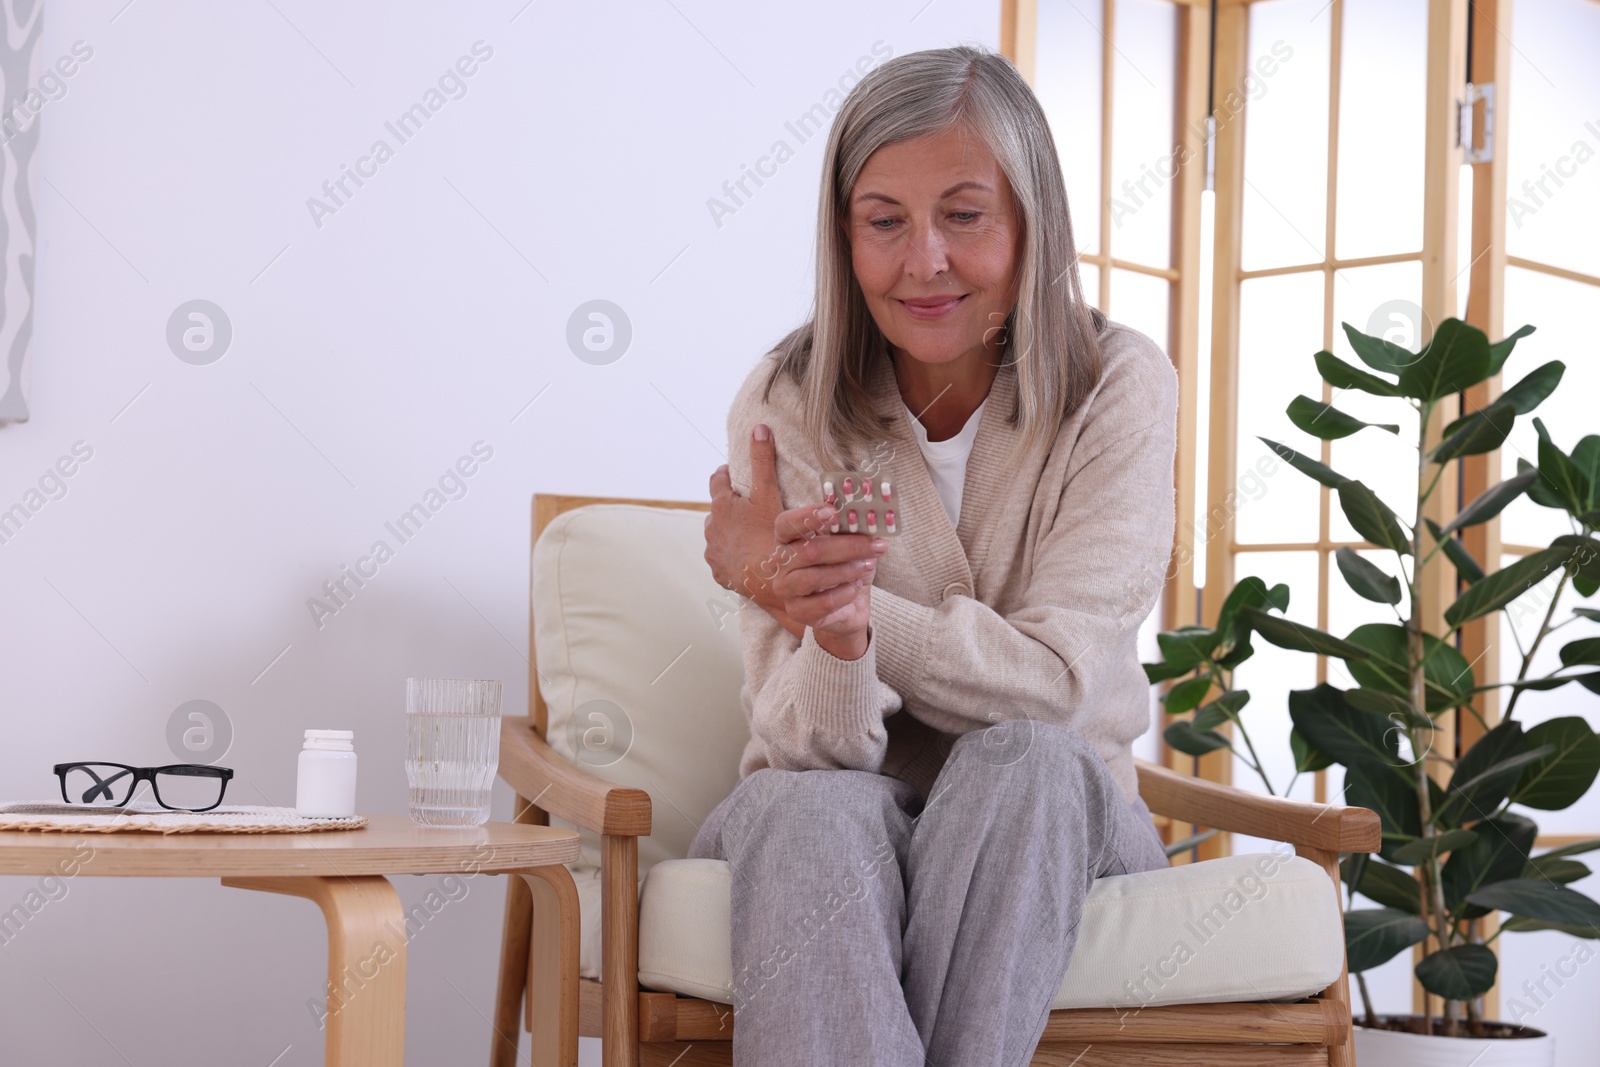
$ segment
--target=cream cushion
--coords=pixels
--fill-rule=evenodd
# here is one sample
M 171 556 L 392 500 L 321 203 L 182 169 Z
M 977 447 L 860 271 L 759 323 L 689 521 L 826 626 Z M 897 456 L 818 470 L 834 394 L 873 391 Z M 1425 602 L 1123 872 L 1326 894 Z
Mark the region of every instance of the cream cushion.
M 705 561 L 704 511 L 606 503 L 568 511 L 549 522 L 533 549 L 530 573 L 535 656 L 541 693 L 548 708 L 547 741 L 553 750 L 599 778 L 648 791 L 652 804 L 652 834 L 639 840 L 640 879 L 659 861 L 686 857 L 699 823 L 736 786 L 738 762 L 749 736 L 739 697 L 743 673 L 738 617 L 739 595 L 717 586 Z M 599 836 L 581 829 L 581 860 L 569 866 L 578 888 L 583 929 L 580 974 L 599 978 L 600 906 Z
M 547 737 L 552 749 L 600 778 L 650 793 L 653 833 L 640 841 L 640 983 L 650 988 L 732 1003 L 728 867 L 721 861 L 685 858 L 699 823 L 737 784 L 737 763 L 749 736 L 740 701 L 742 667 L 737 614 L 740 597 L 716 585 L 704 560 L 704 511 L 606 503 L 576 509 L 551 520 L 533 548 L 531 582 L 536 660 L 549 715 Z M 1285 851 L 1220 859 L 1137 875 L 1099 879 L 1088 896 L 1078 941 L 1055 1008 L 1300 998 L 1324 988 L 1338 977 L 1343 957 L 1342 923 L 1334 885 L 1318 866 Z M 579 893 L 582 928 L 580 974 L 598 979 L 601 913 L 599 840 L 582 830 L 582 859 L 570 865 Z
M 1234 856 L 1143 874 L 1100 878 L 1091 888 L 1071 961 L 1052 1008 L 1133 1007 L 1235 1001 L 1293 1000 L 1319 992 L 1338 979 L 1344 956 L 1342 925 L 1333 883 L 1319 866 L 1299 856 L 1268 854 Z M 688 859 L 661 862 L 651 869 L 641 902 L 639 959 L 641 984 L 649 988 L 733 1004 L 734 984 L 730 951 L 730 877 L 728 865 L 720 860 Z M 759 975 L 746 978 L 759 986 Z

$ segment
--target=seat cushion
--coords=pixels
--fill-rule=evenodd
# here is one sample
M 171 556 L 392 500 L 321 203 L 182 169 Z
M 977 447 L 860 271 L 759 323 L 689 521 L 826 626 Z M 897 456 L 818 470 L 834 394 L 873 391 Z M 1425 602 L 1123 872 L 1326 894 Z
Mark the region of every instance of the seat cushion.
M 1321 991 L 1338 978 L 1343 960 L 1342 918 L 1336 888 L 1321 867 L 1283 847 L 1282 851 L 1222 858 L 1145 873 L 1101 878 L 1091 888 L 1070 965 L 1052 1006 L 1056 1009 L 1298 999 Z M 644 987 L 732 1004 L 734 991 L 730 944 L 730 876 L 727 862 L 707 858 L 658 861 L 646 877 L 640 906 L 639 979 Z M 599 946 L 584 944 L 584 956 L 596 959 Z M 584 921 L 585 942 L 589 941 L 591 923 Z

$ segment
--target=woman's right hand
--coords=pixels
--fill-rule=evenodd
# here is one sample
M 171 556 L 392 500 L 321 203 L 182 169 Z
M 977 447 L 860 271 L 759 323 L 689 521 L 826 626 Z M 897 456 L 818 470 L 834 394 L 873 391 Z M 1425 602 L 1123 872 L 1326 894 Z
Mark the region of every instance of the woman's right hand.
M 870 593 L 878 559 L 888 548 L 888 540 L 861 533 L 832 533 L 827 529 L 837 511 L 832 505 L 820 504 L 785 510 L 776 517 L 775 534 L 778 545 L 776 574 L 772 577 L 774 594 L 782 598 L 785 613 L 796 622 L 813 628 L 818 645 L 841 659 L 857 659 L 866 652 L 870 619 Z

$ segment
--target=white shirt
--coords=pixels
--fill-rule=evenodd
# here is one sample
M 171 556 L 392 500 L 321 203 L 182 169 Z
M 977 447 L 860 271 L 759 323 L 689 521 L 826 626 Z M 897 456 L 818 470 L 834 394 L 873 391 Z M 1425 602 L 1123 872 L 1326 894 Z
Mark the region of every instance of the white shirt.
M 987 396 L 956 436 L 943 441 L 929 441 L 926 429 L 907 406 L 908 417 L 935 488 L 953 527 L 958 524 L 963 492 L 965 471 L 987 401 Z

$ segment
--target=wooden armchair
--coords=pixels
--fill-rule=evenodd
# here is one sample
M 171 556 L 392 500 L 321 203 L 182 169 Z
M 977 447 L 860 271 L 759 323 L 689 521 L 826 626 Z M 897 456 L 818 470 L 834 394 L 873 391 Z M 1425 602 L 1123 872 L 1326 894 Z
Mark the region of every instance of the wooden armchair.
M 1342 948 L 1342 920 L 1338 913 L 1340 852 L 1376 852 L 1380 839 L 1380 818 L 1367 809 L 1313 804 L 1248 793 L 1138 761 L 1139 791 L 1153 814 L 1293 845 L 1301 887 L 1272 907 L 1299 907 L 1308 925 L 1319 928 L 1324 967 L 1311 992 L 1214 1002 L 1134 1005 L 1107 988 L 1104 1005 L 1054 1009 L 1033 1059 L 1033 1065 L 1320 1065 L 1353 1067 L 1350 1001 Z M 581 978 L 577 1004 L 563 1004 L 563 1019 L 575 1011 L 580 1035 L 602 1038 L 605 1067 L 731 1065 L 732 1002 L 640 987 L 640 841 L 652 834 L 651 778 L 644 786 L 626 784 L 628 773 L 611 764 L 586 770 L 549 743 L 550 723 L 534 647 L 530 647 L 530 715 L 527 720 L 505 719 L 499 772 L 518 794 L 519 821 L 545 823 L 554 815 L 598 836 L 600 916 L 598 967 L 603 979 Z M 496 1010 L 493 1067 L 513 1067 L 523 1001 L 561 996 L 557 976 L 529 972 L 532 900 L 525 885 L 509 883 Z M 641 506 L 705 512 L 707 504 L 539 495 L 534 500 L 534 544 L 558 516 L 589 505 Z M 678 522 L 682 539 L 667 565 L 687 568 L 701 553 L 688 554 L 701 523 Z M 1306 864 L 1309 860 L 1331 880 L 1332 893 L 1306 897 Z M 1203 868 L 1249 860 L 1238 856 L 1155 873 L 1161 876 Z M 735 690 L 732 710 L 740 734 L 744 728 Z M 582 531 L 562 530 L 569 551 Z M 539 631 L 530 623 L 530 646 L 538 645 Z M 702 578 L 713 594 L 720 593 L 707 572 Z M 536 566 L 533 596 L 540 597 L 540 576 Z M 726 795 L 720 784 L 709 795 Z

